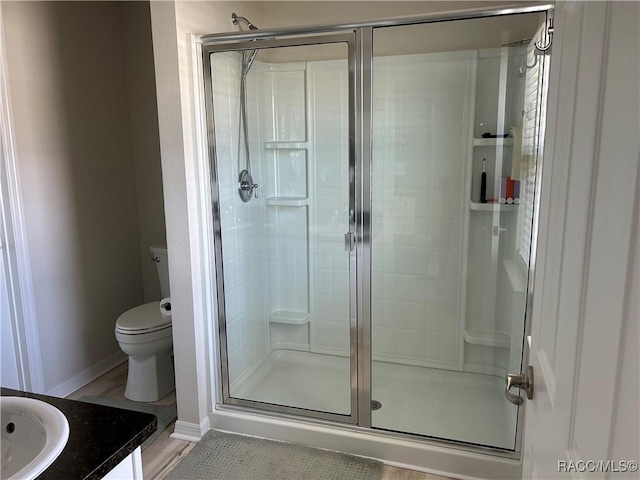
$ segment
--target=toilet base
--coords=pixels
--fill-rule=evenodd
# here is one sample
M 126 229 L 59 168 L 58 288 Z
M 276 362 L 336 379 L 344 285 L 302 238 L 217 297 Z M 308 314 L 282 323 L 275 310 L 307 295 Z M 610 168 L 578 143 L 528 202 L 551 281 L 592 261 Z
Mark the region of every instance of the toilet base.
M 170 353 L 141 357 L 129 356 L 127 382 L 124 396 L 130 400 L 140 402 L 152 402 L 157 401 L 171 392 L 175 389 L 175 379 L 172 359 Z

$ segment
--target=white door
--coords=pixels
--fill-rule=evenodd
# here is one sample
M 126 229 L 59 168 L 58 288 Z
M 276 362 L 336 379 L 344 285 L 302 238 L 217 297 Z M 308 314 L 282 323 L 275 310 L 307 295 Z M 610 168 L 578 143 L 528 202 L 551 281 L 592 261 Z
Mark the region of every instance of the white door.
M 2 212 L 0 212 L 0 333 L 1 331 L 0 340 L 0 385 L 4 387 L 18 389 L 22 387 L 19 376 L 19 372 L 14 341 L 11 313 L 9 306 L 9 294 L 8 292 L 4 264 L 4 240 Z
M 12 130 L 11 111 L 5 48 L 4 44 L 2 7 L 0 3 L 0 322 L 1 326 L 0 335 L 0 386 L 36 392 L 43 392 L 42 370 L 31 279 L 31 274 L 26 235 L 26 227 L 22 219 L 23 210 L 20 193 L 20 184 L 14 145 L 14 134 Z
M 639 478 L 635 470 L 640 452 L 638 437 L 639 416 L 638 299 L 640 288 L 638 281 L 638 180 L 639 30 L 640 8 L 637 2 L 557 2 L 556 9 L 545 155 L 541 200 L 538 257 L 529 360 L 534 369 L 535 388 L 533 400 L 527 402 L 523 454 L 523 478 Z

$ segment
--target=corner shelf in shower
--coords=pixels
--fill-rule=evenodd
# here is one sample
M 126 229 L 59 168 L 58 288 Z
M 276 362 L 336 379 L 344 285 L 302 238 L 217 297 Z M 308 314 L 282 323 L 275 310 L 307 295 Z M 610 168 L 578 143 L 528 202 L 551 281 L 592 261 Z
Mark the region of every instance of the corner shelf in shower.
M 303 150 L 308 148 L 308 142 L 284 141 L 269 141 L 264 143 L 264 148 L 267 150 Z
M 509 204 L 487 203 L 482 203 L 471 201 L 470 200 L 469 205 L 470 210 L 477 211 L 493 211 L 510 212 L 515 211 L 519 208 L 517 204 Z
M 299 207 L 308 205 L 308 198 L 304 197 L 287 197 L 282 196 L 278 197 L 268 197 L 266 200 L 266 205 L 269 206 Z
M 286 311 L 274 311 L 269 316 L 269 322 L 272 323 L 290 324 L 297 325 L 302 325 L 308 323 L 310 315 L 306 312 Z
M 466 343 L 492 347 L 509 348 L 510 346 L 510 337 L 505 333 L 481 330 L 466 329 L 463 335 Z
M 473 146 L 479 147 L 486 146 L 484 147 L 499 146 L 499 145 L 506 146 L 513 146 L 513 138 L 473 138 Z

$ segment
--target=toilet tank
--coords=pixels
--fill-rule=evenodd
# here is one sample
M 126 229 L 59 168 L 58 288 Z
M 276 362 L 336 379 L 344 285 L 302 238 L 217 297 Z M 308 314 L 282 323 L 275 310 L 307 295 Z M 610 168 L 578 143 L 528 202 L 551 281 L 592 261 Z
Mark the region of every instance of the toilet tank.
M 170 297 L 169 284 L 168 256 L 166 247 L 162 246 L 150 246 L 151 259 L 155 262 L 159 278 L 162 298 Z

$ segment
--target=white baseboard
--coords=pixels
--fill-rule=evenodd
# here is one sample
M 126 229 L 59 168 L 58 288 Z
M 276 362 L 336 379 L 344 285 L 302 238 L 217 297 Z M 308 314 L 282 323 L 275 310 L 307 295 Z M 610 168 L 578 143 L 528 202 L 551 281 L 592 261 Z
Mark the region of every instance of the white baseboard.
M 76 391 L 115 367 L 127 361 L 128 357 L 122 352 L 118 351 L 62 383 L 48 390 L 45 395 L 63 398 Z
M 169 436 L 172 438 L 193 442 L 197 442 L 201 440 L 205 433 L 209 431 L 211 427 L 210 426 L 209 416 L 206 416 L 201 422 L 200 424 L 191 423 L 178 420 L 175 423 L 174 432 Z

